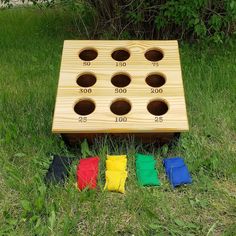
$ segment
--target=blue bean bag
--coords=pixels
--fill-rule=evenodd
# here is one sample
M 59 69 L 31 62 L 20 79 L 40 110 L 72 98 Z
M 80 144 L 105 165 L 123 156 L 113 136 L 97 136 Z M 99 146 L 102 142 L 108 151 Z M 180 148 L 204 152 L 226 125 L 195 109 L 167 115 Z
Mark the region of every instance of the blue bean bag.
M 184 162 L 183 158 L 177 157 L 173 157 L 175 158 L 169 158 L 163 159 L 163 166 L 164 164 L 166 174 L 169 180 L 173 187 L 174 187 L 185 184 L 190 184 L 192 183 L 192 179 L 187 167 Z

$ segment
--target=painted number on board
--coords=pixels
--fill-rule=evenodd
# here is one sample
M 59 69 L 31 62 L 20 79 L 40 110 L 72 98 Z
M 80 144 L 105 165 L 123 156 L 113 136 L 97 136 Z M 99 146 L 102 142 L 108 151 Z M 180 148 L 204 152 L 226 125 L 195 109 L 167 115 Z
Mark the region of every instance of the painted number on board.
M 157 116 L 155 118 L 155 122 L 159 122 L 159 123 L 163 122 L 163 117 Z
M 159 88 L 151 88 L 151 93 L 162 93 L 163 91 L 163 89 Z
M 83 66 L 90 66 L 91 64 L 92 63 L 88 61 L 84 61 L 83 64 Z
M 115 93 L 126 93 L 127 91 L 127 89 L 123 88 L 116 88 L 115 91 Z
M 125 67 L 126 66 L 126 62 L 116 62 L 116 67 Z
M 127 122 L 127 117 L 116 117 L 115 122 Z
M 90 88 L 88 89 L 80 89 L 80 92 L 83 93 L 91 93 L 92 91 L 92 89 Z
M 87 122 L 87 117 L 79 117 L 78 120 L 80 123 L 84 123 Z

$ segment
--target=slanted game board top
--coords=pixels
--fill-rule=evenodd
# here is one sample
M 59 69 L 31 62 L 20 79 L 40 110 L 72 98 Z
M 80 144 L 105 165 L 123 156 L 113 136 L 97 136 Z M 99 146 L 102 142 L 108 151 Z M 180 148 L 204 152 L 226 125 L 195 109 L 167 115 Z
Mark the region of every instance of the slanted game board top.
M 63 49 L 60 73 L 54 114 L 52 131 L 55 133 L 139 133 L 172 132 L 180 132 L 188 130 L 188 124 L 181 70 L 178 46 L 177 41 L 173 40 L 162 41 L 154 40 L 150 41 L 106 40 L 65 40 Z

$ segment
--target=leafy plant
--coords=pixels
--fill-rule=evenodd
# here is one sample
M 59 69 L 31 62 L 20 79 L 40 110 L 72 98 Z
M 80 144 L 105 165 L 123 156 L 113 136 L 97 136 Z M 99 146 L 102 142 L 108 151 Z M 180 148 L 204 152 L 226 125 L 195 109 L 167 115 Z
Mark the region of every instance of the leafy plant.
M 195 41 L 198 40 L 208 40 L 218 43 L 225 39 L 229 36 L 235 34 L 236 30 L 236 4 L 235 0 L 217 0 L 213 1 L 207 0 L 197 0 L 193 1 L 183 0 L 178 1 L 174 0 L 162 0 L 158 1 L 150 0 L 136 0 L 122 1 L 116 0 L 112 1 L 106 0 L 90 1 L 80 0 L 61 0 L 57 1 L 51 0 L 29 0 L 35 5 L 47 7 L 54 7 L 61 6 L 70 12 L 73 18 L 73 24 L 74 28 L 79 34 L 83 33 L 89 39 L 95 38 L 106 37 L 109 31 L 109 38 L 114 38 L 125 39 L 129 38 L 150 39 L 175 39 Z M 0 0 L 8 7 L 12 6 L 11 0 Z
M 157 39 L 170 39 L 197 40 L 201 40 L 205 39 L 216 42 L 222 42 L 226 37 L 235 33 L 236 25 L 236 2 L 233 0 L 216 1 L 200 0 L 192 1 L 182 0 L 178 1 L 174 0 L 159 1 L 147 0 L 145 1 L 137 0 L 125 2 L 126 1 L 113 1 L 112 7 L 107 0 L 101 0 L 99 1 L 89 1 L 92 7 L 96 10 L 97 16 L 101 26 L 97 29 L 106 28 L 113 29 L 113 33 L 119 38 L 122 38 L 127 32 L 134 38 Z

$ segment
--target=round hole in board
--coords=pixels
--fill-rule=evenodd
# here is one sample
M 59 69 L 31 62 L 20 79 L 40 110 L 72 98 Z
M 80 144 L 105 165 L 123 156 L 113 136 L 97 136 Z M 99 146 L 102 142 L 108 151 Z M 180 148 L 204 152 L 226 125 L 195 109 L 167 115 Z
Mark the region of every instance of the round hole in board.
M 149 75 L 146 77 L 146 82 L 149 86 L 154 87 L 160 87 L 165 84 L 166 80 L 164 76 L 158 73 L 154 73 Z
M 94 49 L 86 49 L 82 50 L 79 54 L 79 58 L 82 60 L 87 61 L 91 61 L 95 59 L 98 55 L 97 51 Z
M 158 61 L 160 61 L 163 57 L 164 56 L 162 51 L 159 49 L 151 49 L 147 51 L 146 50 L 145 55 L 146 59 L 153 62 Z
M 77 80 L 77 84 L 82 87 L 88 87 L 93 86 L 96 82 L 96 76 L 91 73 L 85 73 L 81 75 L 80 75 Z
M 128 50 L 124 49 L 118 49 L 114 51 L 113 51 L 111 56 L 112 56 L 113 59 L 117 61 L 123 61 L 127 60 L 130 56 L 130 54 Z
M 113 101 L 110 107 L 111 112 L 117 115 L 124 115 L 130 112 L 131 108 L 131 106 L 130 102 L 125 99 L 118 99 L 114 101 Z
M 166 102 L 162 100 L 154 100 L 150 102 L 149 103 L 147 106 L 147 110 L 152 114 L 158 116 L 164 115 L 168 110 L 168 106 Z
M 131 81 L 130 76 L 124 73 L 120 73 L 115 75 L 114 75 L 111 80 L 111 82 L 114 86 L 119 87 L 125 87 L 129 85 Z
M 81 99 L 83 100 L 79 100 L 74 107 L 74 110 L 77 114 L 82 115 L 88 115 L 92 113 L 95 109 L 95 104 L 92 100 L 88 99 Z

